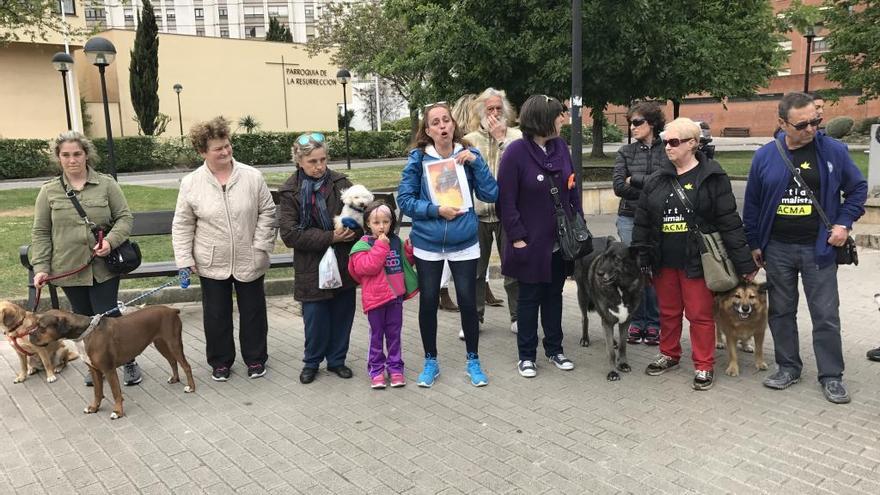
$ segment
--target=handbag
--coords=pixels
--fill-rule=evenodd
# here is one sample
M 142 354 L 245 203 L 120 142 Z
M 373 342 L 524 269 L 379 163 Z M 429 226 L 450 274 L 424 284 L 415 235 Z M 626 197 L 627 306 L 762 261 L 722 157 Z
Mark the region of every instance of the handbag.
M 108 269 L 111 273 L 118 274 L 127 274 L 139 267 L 142 261 L 142 255 L 139 247 L 137 243 L 127 239 L 111 251 L 108 255 L 103 258 Z M 103 233 L 100 228 L 90 220 L 75 195 L 75 191 L 67 188 L 62 174 L 60 178 L 61 184 L 67 197 L 69 198 L 77 212 L 89 227 L 96 239 L 103 239 Z
M 700 256 L 703 272 L 703 277 L 707 287 L 714 292 L 725 292 L 737 286 L 740 280 L 732 261 L 729 257 L 719 232 L 703 233 L 695 221 L 695 209 L 676 178 L 672 177 L 671 182 L 676 193 L 685 208 L 692 212 L 694 218 L 688 218 L 688 228 L 693 234 L 698 236 L 700 247 Z
M 552 178 L 548 175 L 550 186 L 550 192 L 554 201 L 555 215 L 557 227 L 557 238 L 564 260 L 572 261 L 587 255 L 593 251 L 592 236 L 582 216 L 576 213 L 570 216 L 565 211 L 559 198 L 558 190 Z
M 828 232 L 832 232 L 833 226 L 810 187 L 802 180 L 799 170 L 792 163 L 785 152 L 779 140 L 775 140 L 776 146 L 784 162 L 789 169 L 795 181 L 807 194 Z M 847 265 L 849 264 L 858 265 L 858 255 L 854 238 L 849 234 L 843 246 L 835 246 L 836 256 L 836 263 L 839 265 Z

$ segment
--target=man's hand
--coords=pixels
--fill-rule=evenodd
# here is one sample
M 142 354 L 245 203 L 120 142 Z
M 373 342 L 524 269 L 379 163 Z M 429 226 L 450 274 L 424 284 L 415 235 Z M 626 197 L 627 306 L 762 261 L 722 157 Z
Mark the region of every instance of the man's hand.
M 449 221 L 453 220 L 459 216 L 463 215 L 465 212 L 453 207 L 445 206 L 439 206 L 439 213 L 441 217 Z
M 487 122 L 489 126 L 488 130 L 490 135 L 497 141 L 502 142 L 506 136 L 506 132 L 507 128 L 506 123 L 503 119 L 499 119 L 493 115 L 489 115 L 487 118 Z
M 827 242 L 831 245 L 837 247 L 843 246 L 849 234 L 849 230 L 845 226 L 841 225 L 834 225 L 830 234 Z
M 760 268 L 766 267 L 765 265 L 761 249 L 752 249 L 751 253 L 754 263 Z
M 334 231 L 332 243 L 347 242 L 353 240 L 355 236 L 355 232 L 347 228 L 341 228 Z

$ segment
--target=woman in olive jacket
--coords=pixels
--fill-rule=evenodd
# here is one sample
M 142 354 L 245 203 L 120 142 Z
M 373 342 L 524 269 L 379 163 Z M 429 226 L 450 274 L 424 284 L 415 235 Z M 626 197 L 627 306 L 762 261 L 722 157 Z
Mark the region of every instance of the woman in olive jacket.
M 352 378 L 352 371 L 345 364 L 356 305 L 356 284 L 347 271 L 349 253 L 355 242 L 364 233 L 360 228 L 353 230 L 346 228 L 334 230 L 332 218 L 341 212 L 343 205 L 341 198 L 342 191 L 352 186 L 347 177 L 327 168 L 328 155 L 324 135 L 317 133 L 305 133 L 297 138 L 291 151 L 298 168 L 279 189 L 279 224 L 281 237 L 285 245 L 294 249 L 294 299 L 301 302 L 305 331 L 304 365 L 299 380 L 306 385 L 316 378 L 319 365 L 326 359 L 327 369 L 342 378 Z M 343 286 L 333 289 L 319 289 L 319 263 L 329 247 L 333 247 Z
M 671 163 L 663 166 L 647 181 L 636 211 L 632 246 L 639 250 L 639 258 L 644 272 L 653 272 L 653 284 L 657 292 L 661 322 L 660 355 L 645 369 L 648 375 L 656 376 L 678 366 L 682 351 L 680 343 L 683 315 L 689 319 L 693 359 L 696 371 L 693 386 L 695 390 L 708 390 L 713 386 L 714 377 L 715 325 L 713 318 L 714 295 L 705 284 L 700 257 L 700 236 L 689 230 L 694 219 L 703 233 L 719 232 L 725 247 L 738 273 L 750 280 L 758 270 L 751 256 L 728 176 L 717 162 L 696 151 L 699 145 L 700 127 L 690 119 L 680 118 L 666 125 L 662 138 Z M 675 192 L 672 181 L 678 181 L 696 211 L 695 215 L 682 204 Z

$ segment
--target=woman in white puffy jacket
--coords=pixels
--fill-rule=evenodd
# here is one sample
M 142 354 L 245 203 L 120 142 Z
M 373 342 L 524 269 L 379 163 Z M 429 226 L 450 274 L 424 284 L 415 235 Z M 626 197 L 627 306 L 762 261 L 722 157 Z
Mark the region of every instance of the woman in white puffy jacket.
M 227 381 L 235 357 L 232 312 L 232 289 L 236 292 L 240 319 L 239 332 L 240 349 L 250 378 L 262 377 L 266 373 L 268 327 L 264 286 L 264 277 L 275 242 L 275 205 L 261 172 L 233 159 L 228 120 L 218 117 L 210 121 L 197 124 L 189 131 L 193 146 L 205 160 L 203 165 L 182 179 L 172 227 L 172 239 L 176 263 L 179 268 L 188 268 L 200 277 L 207 360 L 213 370 L 212 377 L 215 381 Z

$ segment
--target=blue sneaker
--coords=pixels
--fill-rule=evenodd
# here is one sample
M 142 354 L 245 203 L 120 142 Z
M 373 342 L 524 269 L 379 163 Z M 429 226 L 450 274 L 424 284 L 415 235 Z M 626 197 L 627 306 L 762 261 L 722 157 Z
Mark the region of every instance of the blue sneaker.
M 467 372 L 470 378 L 472 385 L 478 387 L 484 386 L 488 384 L 488 379 L 481 369 L 479 358 L 473 353 L 469 353 L 467 360 Z
M 419 374 L 417 384 L 420 387 L 428 388 L 432 387 L 436 378 L 440 373 L 439 365 L 437 359 L 430 356 L 426 356 L 423 371 Z

